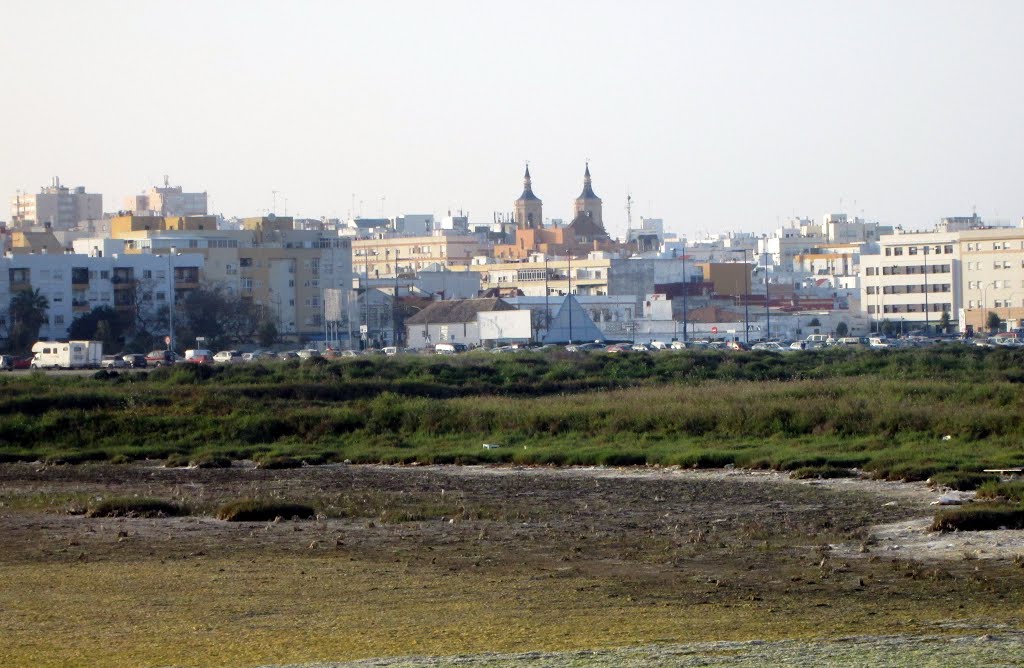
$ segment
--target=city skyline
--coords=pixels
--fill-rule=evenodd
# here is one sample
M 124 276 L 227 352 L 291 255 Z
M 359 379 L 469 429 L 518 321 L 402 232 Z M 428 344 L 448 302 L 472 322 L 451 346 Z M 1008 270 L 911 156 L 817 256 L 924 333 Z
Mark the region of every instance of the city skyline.
M 187 190 L 209 192 L 211 211 L 239 217 L 272 209 L 276 190 L 278 213 L 311 217 L 467 211 L 475 224 L 489 223 L 493 212 L 511 212 L 527 160 L 547 217 L 568 221 L 588 158 L 611 235 L 624 236 L 626 192 L 634 198 L 633 217 L 663 218 L 668 229 L 694 237 L 701 231 L 769 232 L 791 215 L 814 217 L 841 211 L 909 229 L 927 228 L 943 216 L 977 214 L 987 220 L 1016 223 L 1024 213 L 1019 158 L 1024 138 L 1018 119 L 1024 106 L 1023 47 L 1014 33 L 1024 14 L 1017 3 L 864 3 L 848 9 L 787 1 L 764 7 L 743 3 L 653 3 L 629 10 L 611 3 L 522 4 L 498 11 L 464 3 L 370 7 L 311 2 L 286 7 L 267 3 L 198 3 L 117 5 L 103 2 L 63 6 L 4 5 L 4 24 L 20 26 L 0 46 L 6 67 L 0 79 L 18 97 L 2 111 L 7 158 L 0 167 L 0 193 L 35 192 L 54 177 L 104 195 L 104 210 L 117 210 L 122 199 L 162 182 L 164 173 Z

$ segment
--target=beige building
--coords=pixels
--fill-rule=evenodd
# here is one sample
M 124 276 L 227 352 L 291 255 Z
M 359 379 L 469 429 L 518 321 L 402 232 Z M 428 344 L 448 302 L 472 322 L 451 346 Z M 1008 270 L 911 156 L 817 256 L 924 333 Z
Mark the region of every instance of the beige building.
M 452 270 L 464 270 L 468 268 L 473 258 L 486 253 L 487 247 L 481 244 L 476 237 L 439 232 L 431 236 L 411 237 L 382 237 L 352 240 L 352 271 L 373 279 L 393 277 L 426 269 L 436 264 Z
M 218 230 L 212 217 L 123 216 L 113 221 L 114 237 L 125 240 L 125 252 L 163 254 L 171 251 L 197 253 L 204 257 L 202 283 L 219 287 L 265 307 L 275 321 L 281 335 L 299 338 L 314 337 L 323 334 L 324 316 L 323 290 L 338 287 L 347 297 L 352 285 L 352 252 L 350 240 L 315 230 L 294 230 L 292 218 L 271 216 L 245 219 L 241 230 Z
M 608 295 L 612 260 L 609 254 L 596 253 L 587 258 L 570 260 L 566 257 L 545 260 L 537 256 L 528 261 L 514 262 L 504 262 L 475 265 L 474 269 L 481 272 L 481 286 L 483 291 L 501 296 L 515 296 L 520 293 L 524 296 L 560 296 L 569 294 L 582 295 Z
M 959 249 L 962 265 L 962 291 L 961 330 L 988 331 L 988 313 L 996 313 L 1004 323 L 1003 330 L 1021 327 L 1024 316 L 1024 228 L 991 228 L 966 230 L 959 233 Z
M 181 186 L 169 186 L 169 178 L 165 176 L 163 187 L 154 186 L 148 189 L 145 193 L 127 198 L 124 202 L 124 208 L 130 212 L 137 215 L 182 216 L 205 216 L 208 212 L 208 197 L 206 192 L 198 192 L 194 193 L 184 192 Z
M 11 222 L 18 226 L 41 225 L 48 225 L 55 230 L 66 230 L 76 226 L 81 221 L 98 219 L 102 217 L 102 195 L 86 193 L 84 187 L 69 188 L 61 185 L 58 178 L 54 178 L 52 186 L 42 188 L 37 194 L 18 193 L 11 200 Z

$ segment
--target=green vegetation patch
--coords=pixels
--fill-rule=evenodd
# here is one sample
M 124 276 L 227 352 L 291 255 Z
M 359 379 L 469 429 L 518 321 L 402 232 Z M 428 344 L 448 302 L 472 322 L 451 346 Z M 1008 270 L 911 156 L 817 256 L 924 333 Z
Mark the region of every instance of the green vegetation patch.
M 936 515 L 930 528 L 934 531 L 948 532 L 953 531 L 975 531 L 1004 529 L 1024 529 L 1024 506 L 1005 504 L 991 504 L 985 503 L 940 510 Z
M 114 497 L 99 502 L 89 507 L 86 513 L 87 517 L 143 517 L 147 518 L 180 516 L 189 514 L 186 508 L 176 503 L 159 499 L 126 497 Z
M 278 519 L 287 520 L 295 518 L 302 519 L 308 519 L 314 517 L 316 513 L 314 508 L 307 505 L 269 500 L 251 499 L 241 499 L 224 504 L 217 510 L 216 517 L 222 520 L 235 522 L 258 521 L 273 521 Z
M 978 499 L 1003 500 L 1013 502 L 1024 503 L 1024 481 L 1002 482 L 997 480 L 986 482 L 978 488 Z
M 929 479 L 929 483 L 934 486 L 945 487 L 958 491 L 970 491 L 975 490 L 987 483 L 995 482 L 999 482 L 999 476 L 992 474 L 981 473 L 968 471 L 949 471 L 935 474 Z
M 791 477 L 798 479 L 820 479 L 847 478 L 856 477 L 857 473 L 851 469 L 832 466 L 810 466 L 798 468 L 791 473 Z

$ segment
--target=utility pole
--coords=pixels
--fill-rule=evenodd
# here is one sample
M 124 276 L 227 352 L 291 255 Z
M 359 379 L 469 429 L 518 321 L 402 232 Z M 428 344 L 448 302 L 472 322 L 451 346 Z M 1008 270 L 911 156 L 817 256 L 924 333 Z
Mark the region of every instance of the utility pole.
M 924 285 L 925 307 L 925 335 L 928 335 L 930 328 L 930 318 L 928 292 L 928 245 L 923 246 L 925 264 L 924 265 Z
M 769 298 L 770 300 L 768 270 L 768 253 L 763 251 L 764 259 L 764 267 L 765 273 L 764 277 L 765 283 L 765 311 L 767 327 L 766 341 L 771 339 L 770 315 Z M 765 251 L 768 249 L 765 246 Z
M 684 346 L 687 341 L 688 317 L 687 304 L 688 288 L 689 282 L 686 267 L 686 240 L 684 237 L 683 244 L 683 250 L 682 261 L 684 285 L 683 298 L 683 340 Z
M 564 303 L 568 309 L 568 332 L 569 344 L 572 345 L 572 312 L 569 300 L 572 294 L 571 290 L 572 286 L 572 268 L 571 266 L 572 254 L 571 251 L 568 255 L 568 286 L 566 299 Z

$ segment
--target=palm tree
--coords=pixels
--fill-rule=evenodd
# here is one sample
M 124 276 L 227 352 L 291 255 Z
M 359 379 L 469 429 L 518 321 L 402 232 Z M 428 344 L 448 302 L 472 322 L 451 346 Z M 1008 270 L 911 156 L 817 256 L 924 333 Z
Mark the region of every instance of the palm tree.
M 37 340 L 40 328 L 46 320 L 49 303 L 46 297 L 40 293 L 39 289 L 26 289 L 15 294 L 10 301 L 9 311 L 11 322 L 11 335 L 10 340 L 12 349 L 19 350 L 26 350 Z

